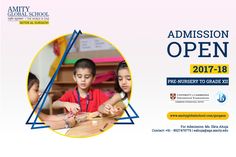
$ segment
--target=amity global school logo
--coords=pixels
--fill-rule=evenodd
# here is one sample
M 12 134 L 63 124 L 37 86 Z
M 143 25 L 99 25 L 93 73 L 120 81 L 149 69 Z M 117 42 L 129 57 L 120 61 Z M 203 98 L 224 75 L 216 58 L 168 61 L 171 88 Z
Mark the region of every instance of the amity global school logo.
M 49 13 L 46 11 L 32 11 L 31 7 L 29 6 L 9 6 L 8 9 L 7 15 L 9 23 L 10 22 L 18 22 L 20 24 L 32 25 L 37 24 L 49 24 Z

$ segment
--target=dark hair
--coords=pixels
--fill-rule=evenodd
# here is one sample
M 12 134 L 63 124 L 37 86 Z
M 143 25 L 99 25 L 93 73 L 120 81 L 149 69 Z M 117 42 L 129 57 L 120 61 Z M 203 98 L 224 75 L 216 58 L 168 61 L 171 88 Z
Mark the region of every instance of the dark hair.
M 91 59 L 83 58 L 78 60 L 77 60 L 75 64 L 74 65 L 74 76 L 76 73 L 76 69 L 81 68 L 86 68 L 90 69 L 93 76 L 97 75 L 96 74 L 96 65 Z
M 122 92 L 123 92 L 123 91 L 120 86 L 119 84 L 118 75 L 119 70 L 127 68 L 128 70 L 128 66 L 126 62 L 124 61 L 126 60 L 122 61 L 118 64 L 118 66 L 116 71 L 115 84 L 115 91 L 119 93 Z M 123 100 L 127 98 L 127 93 L 125 93 L 125 97 L 121 99 Z
M 36 83 L 39 84 L 39 79 L 35 76 L 37 75 L 32 74 L 34 73 L 29 72 L 28 79 L 28 92 L 30 90 L 32 86 Z

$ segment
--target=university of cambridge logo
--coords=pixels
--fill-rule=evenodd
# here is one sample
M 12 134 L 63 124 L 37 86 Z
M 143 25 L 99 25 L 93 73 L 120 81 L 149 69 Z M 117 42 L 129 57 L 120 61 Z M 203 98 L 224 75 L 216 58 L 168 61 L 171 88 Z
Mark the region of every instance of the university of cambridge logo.
M 176 93 L 170 93 L 170 98 L 171 100 L 175 100 L 176 98 Z

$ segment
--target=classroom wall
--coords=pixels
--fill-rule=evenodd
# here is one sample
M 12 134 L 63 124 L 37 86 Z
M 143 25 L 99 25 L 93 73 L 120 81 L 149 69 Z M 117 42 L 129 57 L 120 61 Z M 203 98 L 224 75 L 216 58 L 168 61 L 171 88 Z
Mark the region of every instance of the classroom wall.
M 53 52 L 53 49 L 51 44 L 46 46 L 38 53 L 32 64 L 31 71 L 32 73 L 36 74 L 40 81 L 40 89 L 44 89 L 50 80 L 50 78 L 48 74 L 49 72 L 49 70 L 56 56 L 55 55 Z
M 36 75 L 40 81 L 40 90 L 43 92 L 51 78 L 50 79 L 49 74 L 48 76 L 49 70 L 56 56 L 53 52 L 53 49 L 52 44 L 48 44 L 50 45 L 45 46 L 37 55 L 34 59 L 32 63 L 30 71 Z M 49 104 L 50 102 L 50 100 L 48 98 L 47 101 L 48 103 L 45 104 Z M 46 109 L 48 106 L 49 105 L 45 105 Z

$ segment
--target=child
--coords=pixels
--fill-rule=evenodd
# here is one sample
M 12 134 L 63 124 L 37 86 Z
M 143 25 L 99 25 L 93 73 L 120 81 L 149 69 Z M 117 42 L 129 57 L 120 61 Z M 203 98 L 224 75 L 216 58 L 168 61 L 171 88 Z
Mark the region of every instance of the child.
M 46 123 L 46 125 L 49 125 L 51 129 L 59 129 L 67 127 L 71 127 L 75 126 L 76 122 L 75 117 L 70 116 L 66 115 L 59 116 L 55 115 L 49 115 L 42 113 L 40 113 L 39 116 L 40 119 Z M 28 94 L 30 102 L 33 107 L 36 105 L 41 94 L 39 90 L 39 80 L 34 74 L 30 72 L 28 78 Z
M 128 100 L 130 99 L 131 91 L 131 76 L 127 65 L 125 61 L 123 61 L 119 63 L 116 73 L 117 74 L 115 82 L 115 90 L 119 93 L 114 94 L 114 96 L 102 105 L 99 108 L 99 112 L 100 112 L 106 115 L 114 115 L 118 112 L 116 107 L 114 107 L 115 104 L 122 100 L 125 105 L 128 105 Z
M 91 86 L 94 80 L 95 80 L 96 70 L 96 66 L 95 64 L 92 60 L 84 58 L 83 59 L 79 59 L 74 65 L 74 67 L 73 78 L 77 85 L 73 90 L 70 90 L 66 92 L 65 93 L 61 98 L 53 103 L 53 107 L 58 108 L 64 108 L 69 112 L 74 114 L 75 115 L 79 112 L 96 112 L 98 111 L 98 107 L 106 101 L 108 100 L 108 96 L 105 95 L 101 90 L 97 89 L 92 89 Z

